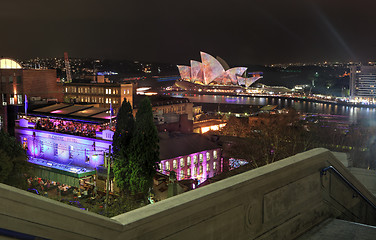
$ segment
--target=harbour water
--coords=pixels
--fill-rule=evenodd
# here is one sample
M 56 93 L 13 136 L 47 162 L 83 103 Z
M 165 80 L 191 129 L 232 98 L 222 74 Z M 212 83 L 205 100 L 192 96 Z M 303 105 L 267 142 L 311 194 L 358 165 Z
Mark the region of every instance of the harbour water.
M 301 113 L 327 115 L 331 115 L 343 118 L 346 123 L 353 124 L 359 124 L 376 127 L 376 108 L 368 108 L 348 106 L 339 105 L 332 103 L 322 103 L 300 100 L 286 99 L 274 97 L 256 97 L 213 95 L 194 95 L 175 93 L 175 96 L 188 98 L 192 102 L 197 104 L 204 103 L 219 104 L 220 106 L 232 104 L 255 106 L 273 105 L 277 105 L 279 109 L 286 108 L 292 108 Z

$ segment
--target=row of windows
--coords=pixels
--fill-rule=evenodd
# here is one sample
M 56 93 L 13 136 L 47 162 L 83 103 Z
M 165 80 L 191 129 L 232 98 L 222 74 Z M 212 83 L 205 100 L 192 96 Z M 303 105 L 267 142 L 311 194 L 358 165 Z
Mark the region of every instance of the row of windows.
M 11 105 L 18 104 L 23 104 L 23 96 L 20 94 L 14 95 L 16 94 L 10 94 L 9 100 L 9 104 Z M 7 103 L 7 94 L 2 94 L 2 101 L 3 105 L 6 105 Z
M 203 166 L 201 164 L 198 168 L 196 167 L 193 168 L 193 173 L 191 173 L 191 168 L 189 168 L 185 171 L 186 170 L 180 170 L 179 177 L 180 180 L 187 178 L 194 177 L 198 175 L 202 174 L 203 170 Z M 210 172 L 210 166 L 208 162 L 206 165 L 206 172 Z M 217 166 L 217 162 L 213 162 L 213 170 L 216 170 Z
M 186 162 L 184 158 L 180 158 L 179 160 L 180 166 L 181 168 L 185 166 L 185 165 L 189 166 L 191 165 L 191 161 L 193 160 L 193 164 L 197 164 L 198 160 L 197 157 L 197 155 L 194 155 L 192 160 L 191 156 L 188 156 L 186 160 Z M 175 158 L 172 162 L 172 167 L 173 169 L 177 169 L 178 167 L 178 160 L 176 159 Z M 165 170 L 171 170 L 170 161 L 166 161 L 165 164 Z M 206 160 L 209 161 L 211 160 L 210 152 L 206 152 Z M 213 152 L 213 159 L 217 159 L 218 157 L 217 152 L 215 149 Z M 201 164 L 203 161 L 203 155 L 202 153 L 198 155 L 199 156 L 199 160 Z M 162 167 L 164 166 L 160 165 L 160 169 L 162 170 L 163 169 Z
M 93 103 L 104 103 L 108 104 L 112 103 L 113 104 L 117 104 L 119 103 L 119 99 L 115 98 L 114 99 L 108 98 L 98 97 L 82 96 L 78 98 L 78 101 L 82 102 Z
M 94 94 L 104 94 L 104 93 L 108 95 L 117 94 L 119 94 L 119 89 L 115 88 L 109 88 L 91 87 L 66 87 L 65 90 L 66 93 L 75 93 Z M 129 89 L 125 90 L 124 89 L 124 94 L 129 94 Z
M 167 107 L 167 108 L 165 107 L 161 109 L 163 113 L 181 112 L 184 112 L 186 110 L 186 106 L 176 106 L 175 109 L 172 105 L 171 107 Z M 160 109 L 156 108 L 157 111 Z
M 22 82 L 22 77 L 20 76 L 2 76 L 1 78 L 1 82 L 4 83 L 8 83 L 6 82 L 13 83 L 14 81 L 15 79 L 17 84 L 21 84 Z

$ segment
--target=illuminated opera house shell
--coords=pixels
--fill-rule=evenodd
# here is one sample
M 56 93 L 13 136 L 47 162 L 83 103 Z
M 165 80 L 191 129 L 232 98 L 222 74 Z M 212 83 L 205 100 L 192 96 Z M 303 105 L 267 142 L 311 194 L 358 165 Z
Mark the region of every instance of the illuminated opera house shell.
M 261 77 L 261 73 L 252 74 L 252 77 L 246 77 L 246 67 L 240 67 L 230 68 L 224 60 L 218 57 L 216 58 L 204 52 L 200 52 L 202 62 L 191 60 L 191 66 L 177 65 L 180 73 L 181 79 L 194 83 L 206 85 L 212 84 L 221 85 L 239 85 L 249 87 Z

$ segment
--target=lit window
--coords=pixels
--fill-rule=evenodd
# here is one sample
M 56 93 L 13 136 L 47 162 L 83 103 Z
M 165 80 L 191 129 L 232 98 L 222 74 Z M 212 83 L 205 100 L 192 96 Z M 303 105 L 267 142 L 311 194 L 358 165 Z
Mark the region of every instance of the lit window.
M 210 166 L 208 162 L 206 166 L 206 171 L 209 172 L 210 170 Z
M 207 151 L 206 156 L 207 161 L 211 160 L 210 159 L 210 153 L 208 152 Z
M 217 164 L 217 162 L 213 162 L 213 170 L 216 170 Z
M 44 143 L 42 140 L 40 143 L 40 153 L 44 153 Z
M 129 94 L 129 89 L 127 89 L 127 94 Z
M 159 170 L 163 171 L 161 170 L 164 170 L 162 168 L 162 164 L 161 163 L 157 164 L 159 165 Z
M 180 167 L 184 167 L 184 158 L 180 158 Z
M 197 155 L 194 155 L 193 159 L 194 157 L 194 164 L 197 164 Z
M 13 105 L 14 103 L 14 98 L 12 93 L 10 99 L 10 104 Z
M 109 89 L 109 94 L 111 94 L 111 89 Z
M 167 161 L 165 164 L 165 170 L 169 171 L 170 169 L 170 163 Z
M 190 166 L 191 164 L 191 157 L 189 155 L 187 158 L 187 166 Z
M 69 146 L 69 157 L 70 159 L 73 158 L 73 146 Z
M 17 96 L 17 104 L 23 104 L 23 101 L 22 96 L 23 95 L 19 94 Z
M 199 154 L 200 163 L 201 162 L 203 161 L 203 154 Z
M 213 152 L 213 158 L 216 159 L 217 159 L 217 151 L 215 149 Z
M 197 167 L 194 167 L 193 172 L 193 176 L 196 176 L 197 174 Z
M 173 160 L 173 168 L 176 169 L 177 169 L 177 160 Z
M 110 103 L 108 101 L 108 98 L 106 98 L 106 103 Z
M 109 94 L 109 89 L 106 89 L 106 94 Z
M 187 175 L 190 176 L 191 174 L 191 169 L 189 167 L 187 170 Z
M 68 92 L 68 88 L 66 86 L 65 91 L 66 92 Z
M 182 170 L 180 170 L 180 180 L 183 179 L 184 179 L 184 171 Z
M 201 164 L 199 167 L 199 174 L 201 174 L 203 170 L 203 166 Z
M 58 144 L 56 143 L 54 143 L 53 147 L 54 145 L 54 156 L 57 156 L 58 154 Z

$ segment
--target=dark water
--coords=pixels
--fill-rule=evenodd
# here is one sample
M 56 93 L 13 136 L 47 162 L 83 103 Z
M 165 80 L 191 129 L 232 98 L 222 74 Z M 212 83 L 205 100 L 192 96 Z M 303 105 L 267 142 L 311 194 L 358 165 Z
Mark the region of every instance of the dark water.
M 192 96 L 184 94 L 180 96 L 190 99 L 191 102 L 198 103 L 216 103 L 222 105 L 234 104 L 247 105 L 278 105 L 279 108 L 293 108 L 297 111 L 303 113 L 330 115 L 335 115 L 341 118 L 346 122 L 352 124 L 360 124 L 370 126 L 376 126 L 376 108 L 365 108 L 346 106 L 342 106 L 334 104 L 309 102 L 302 100 L 280 99 L 276 98 L 254 97 L 220 96 L 222 95 L 200 95 Z

